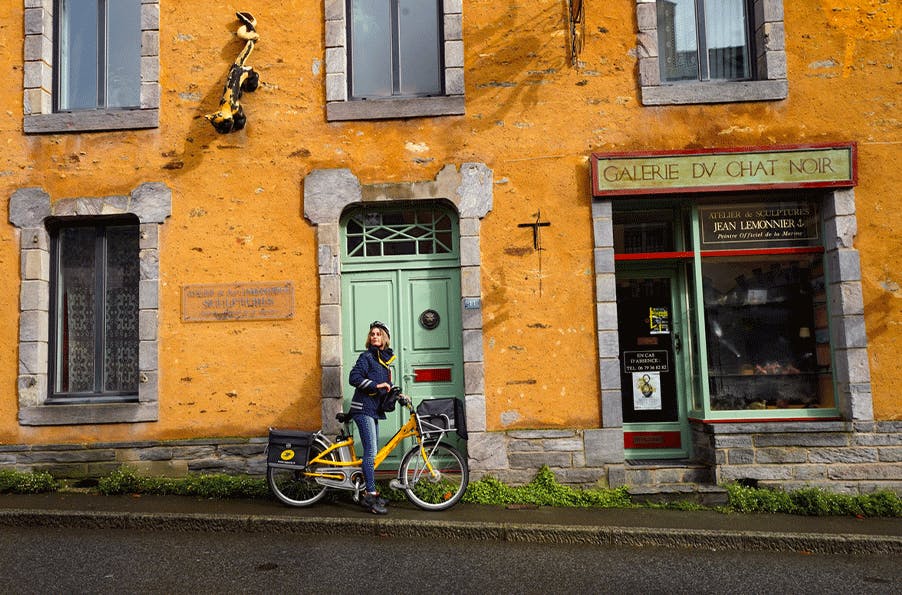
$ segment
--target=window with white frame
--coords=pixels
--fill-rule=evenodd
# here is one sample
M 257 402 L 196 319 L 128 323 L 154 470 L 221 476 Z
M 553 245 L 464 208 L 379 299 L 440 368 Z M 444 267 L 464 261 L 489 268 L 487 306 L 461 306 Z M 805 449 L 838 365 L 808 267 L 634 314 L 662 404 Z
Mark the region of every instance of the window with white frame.
M 746 0 L 657 0 L 657 11 L 659 48 L 662 80 L 669 82 L 688 80 L 746 80 L 751 76 L 750 59 L 751 50 Z
M 132 108 L 140 106 L 141 58 L 140 28 L 141 24 L 140 0 L 59 0 L 56 15 L 55 87 L 56 111 L 73 111 L 83 109 Z
M 24 131 L 29 134 L 158 127 L 159 121 L 159 0 L 25 0 Z
M 349 24 L 348 29 L 350 85 L 351 99 L 432 96 L 443 94 L 441 40 L 442 27 L 439 1 L 409 0 L 350 0 L 348 8 Z
M 461 0 L 325 0 L 326 28 L 326 87 L 328 120 L 376 119 L 464 114 L 463 60 Z
M 638 0 L 640 81 L 643 105 L 691 104 L 778 100 L 786 98 L 788 94 L 782 0 Z

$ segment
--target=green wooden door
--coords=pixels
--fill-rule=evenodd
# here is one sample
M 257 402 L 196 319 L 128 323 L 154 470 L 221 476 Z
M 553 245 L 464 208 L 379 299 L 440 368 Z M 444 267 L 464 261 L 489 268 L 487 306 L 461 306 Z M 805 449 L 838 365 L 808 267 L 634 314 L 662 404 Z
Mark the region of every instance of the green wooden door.
M 418 404 L 422 399 L 444 397 L 463 397 L 463 370 L 460 274 L 455 221 L 446 209 L 396 209 L 360 210 L 345 218 L 345 248 L 342 265 L 342 337 L 345 410 L 349 407 L 354 388 L 347 383 L 347 376 L 363 349 L 370 323 L 376 320 L 386 323 L 391 331 L 391 346 L 397 357 L 392 367 L 393 382 Z M 407 420 L 400 407 L 379 424 L 380 446 Z M 403 452 L 399 449 L 384 465 L 397 464 Z M 379 249 L 366 245 L 370 237 Z M 390 241 L 396 236 L 401 236 L 393 245 Z M 356 243 L 358 229 L 362 240 Z M 417 241 L 408 240 L 414 234 Z

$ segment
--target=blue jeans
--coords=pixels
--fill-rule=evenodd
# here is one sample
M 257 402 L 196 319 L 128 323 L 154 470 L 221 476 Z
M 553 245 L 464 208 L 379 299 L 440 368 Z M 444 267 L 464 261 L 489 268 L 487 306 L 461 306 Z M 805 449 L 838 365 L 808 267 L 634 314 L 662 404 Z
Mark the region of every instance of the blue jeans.
M 367 415 L 359 414 L 353 418 L 359 430 L 360 442 L 363 446 L 362 465 L 362 470 L 364 477 L 366 490 L 372 493 L 376 493 L 375 476 L 375 458 L 378 448 L 378 424 L 377 420 Z

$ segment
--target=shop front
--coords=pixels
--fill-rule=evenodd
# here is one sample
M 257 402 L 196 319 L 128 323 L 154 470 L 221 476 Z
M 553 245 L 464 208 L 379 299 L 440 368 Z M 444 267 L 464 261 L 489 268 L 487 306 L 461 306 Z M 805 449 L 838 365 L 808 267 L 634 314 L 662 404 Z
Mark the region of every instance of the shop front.
M 716 479 L 801 480 L 812 459 L 801 443 L 816 444 L 811 434 L 836 435 L 855 430 L 851 423 L 872 418 L 858 256 L 851 242 L 856 232 L 853 187 L 856 183 L 855 144 L 593 155 L 591 162 L 595 217 L 610 215 L 610 246 L 605 246 L 613 269 L 620 407 L 626 460 L 663 459 L 691 460 L 714 466 Z M 771 446 L 785 448 L 779 458 Z M 837 444 L 849 444 L 847 438 L 835 438 Z M 597 250 L 605 243 L 596 236 Z

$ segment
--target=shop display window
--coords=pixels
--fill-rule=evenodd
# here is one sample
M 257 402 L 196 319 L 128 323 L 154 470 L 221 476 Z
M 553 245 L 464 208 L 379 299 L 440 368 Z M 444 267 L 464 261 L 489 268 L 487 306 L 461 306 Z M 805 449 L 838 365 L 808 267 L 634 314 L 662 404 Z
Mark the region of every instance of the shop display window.
M 773 255 L 742 257 L 703 258 L 701 267 L 704 302 L 704 322 L 707 339 L 708 381 L 711 410 L 750 410 L 833 407 L 833 397 L 822 260 L 821 254 L 804 255 Z
M 613 211 L 613 236 L 618 275 L 656 278 L 670 271 L 676 274 L 672 301 L 674 316 L 684 311 L 683 333 L 674 335 L 673 357 L 678 376 L 677 383 L 693 416 L 709 419 L 828 417 L 836 414 L 821 217 L 817 199 L 782 196 L 767 199 L 714 201 L 701 199 L 693 205 L 665 199 L 653 202 L 622 201 Z M 620 328 L 620 340 L 627 343 L 632 336 L 628 328 Z

